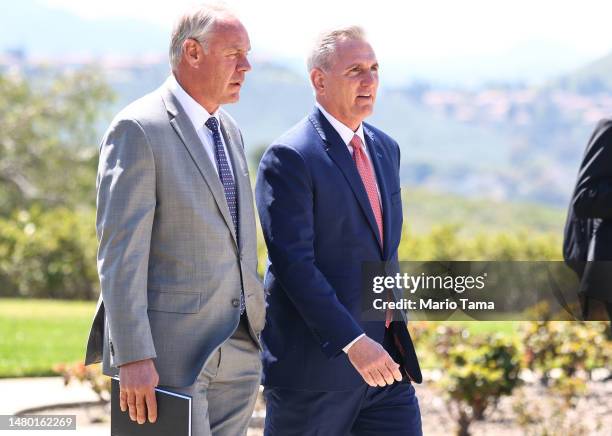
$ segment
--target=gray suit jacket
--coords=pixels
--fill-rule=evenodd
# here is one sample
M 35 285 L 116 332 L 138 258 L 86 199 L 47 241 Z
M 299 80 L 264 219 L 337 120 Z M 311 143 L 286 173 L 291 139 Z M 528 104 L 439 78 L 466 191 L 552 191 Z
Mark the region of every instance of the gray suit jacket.
M 238 324 L 240 291 L 244 290 L 251 336 L 258 345 L 265 318 L 263 288 L 257 275 L 257 246 L 252 193 L 241 133 L 229 115 L 220 110 L 220 123 L 237 183 L 240 236 L 238 244 L 221 182 L 193 126 L 172 92 L 164 86 L 136 101 L 119 113 L 110 126 L 101 144 L 97 183 L 97 203 L 98 269 L 101 285 L 101 295 L 87 346 L 86 364 L 102 361 L 105 375 L 116 375 L 121 364 L 153 357 L 162 385 L 182 387 L 192 384 L 208 358 L 234 331 Z

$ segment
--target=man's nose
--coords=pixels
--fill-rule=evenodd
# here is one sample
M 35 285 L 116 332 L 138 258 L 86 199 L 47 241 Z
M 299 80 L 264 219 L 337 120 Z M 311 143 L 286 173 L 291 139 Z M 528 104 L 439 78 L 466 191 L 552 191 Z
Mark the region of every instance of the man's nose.
M 375 71 L 371 71 L 371 70 L 366 72 L 362 75 L 362 79 L 361 82 L 362 86 L 370 86 L 376 83 L 378 79 L 377 72 Z
M 237 67 L 237 70 L 244 72 L 250 71 L 252 69 L 251 64 L 250 64 L 246 55 L 242 55 L 239 63 Z

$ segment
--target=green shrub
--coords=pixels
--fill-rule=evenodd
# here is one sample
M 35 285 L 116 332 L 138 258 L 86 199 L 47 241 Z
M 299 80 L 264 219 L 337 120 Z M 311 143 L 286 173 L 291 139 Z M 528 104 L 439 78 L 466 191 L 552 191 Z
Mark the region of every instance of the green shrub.
M 0 296 L 41 298 L 78 299 L 96 299 L 99 289 L 96 267 L 95 213 L 91 210 L 72 211 L 65 208 L 57 208 L 44 211 L 34 207 L 27 211 L 23 210 L 16 212 L 8 219 L 0 219 Z
M 535 260 L 539 261 L 552 260 L 561 260 L 561 240 L 559 235 L 536 233 L 524 229 L 513 233 L 484 231 L 468 236 L 461 234 L 461 229 L 459 225 L 443 225 L 433 227 L 429 233 L 422 235 L 411 234 L 406 228 L 404 232 L 398 254 L 400 260 L 441 260 L 445 261 L 458 260 L 508 261 L 515 260 Z
M 574 322 L 531 322 L 523 324 L 521 330 L 522 339 L 525 349 L 524 358 L 526 367 L 538 375 L 542 384 L 549 388 L 566 401 L 569 406 L 573 406 L 579 395 L 586 391 L 586 383 L 594 369 L 603 368 L 609 368 L 612 363 L 612 342 L 607 339 L 606 334 L 609 327 L 607 322 Z
M 510 339 L 494 335 L 472 336 L 463 334 L 460 341 L 451 346 L 444 358 L 442 376 L 437 384 L 446 394 L 449 407 L 458 423 L 457 435 L 468 435 L 471 422 L 476 419 L 482 419 L 488 409 L 496 404 L 502 396 L 510 395 L 519 384 L 520 360 L 517 349 Z
M 433 383 L 444 395 L 449 411 L 457 423 L 457 435 L 469 436 L 469 427 L 474 420 L 484 418 L 487 411 L 496 405 L 500 398 L 511 394 L 520 383 L 519 373 L 521 369 L 521 361 L 518 348 L 510 337 L 490 333 L 482 334 L 471 334 L 469 330 L 463 326 L 439 325 L 433 329 L 427 322 L 411 323 L 410 330 L 414 337 L 416 347 L 419 354 L 427 354 L 424 359 L 435 362 L 437 376 L 433 375 Z

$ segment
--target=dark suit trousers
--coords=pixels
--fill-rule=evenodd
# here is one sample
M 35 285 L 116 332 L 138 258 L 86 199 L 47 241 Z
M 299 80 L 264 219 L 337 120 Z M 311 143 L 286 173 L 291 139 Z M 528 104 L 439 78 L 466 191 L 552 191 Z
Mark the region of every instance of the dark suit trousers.
M 264 391 L 266 402 L 266 417 L 264 435 L 269 436 L 422 436 L 422 429 L 420 411 L 414 388 L 410 382 L 403 381 L 383 388 L 364 385 L 354 390 L 329 392 L 301 391 L 272 387 L 266 387 Z

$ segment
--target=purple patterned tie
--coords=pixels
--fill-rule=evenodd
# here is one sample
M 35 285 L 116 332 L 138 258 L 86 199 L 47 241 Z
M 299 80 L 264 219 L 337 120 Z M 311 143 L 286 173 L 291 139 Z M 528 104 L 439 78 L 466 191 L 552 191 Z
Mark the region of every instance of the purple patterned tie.
M 212 132 L 215 148 L 215 152 L 218 174 L 224 189 L 225 196 L 235 230 L 237 242 L 239 241 L 239 224 L 238 213 L 237 190 L 236 185 L 229 166 L 227 158 L 225 153 L 217 119 L 215 117 L 211 117 L 206 121 L 205 126 Z M 243 293 L 241 290 L 240 301 L 240 313 L 243 314 L 245 310 L 245 302 Z

